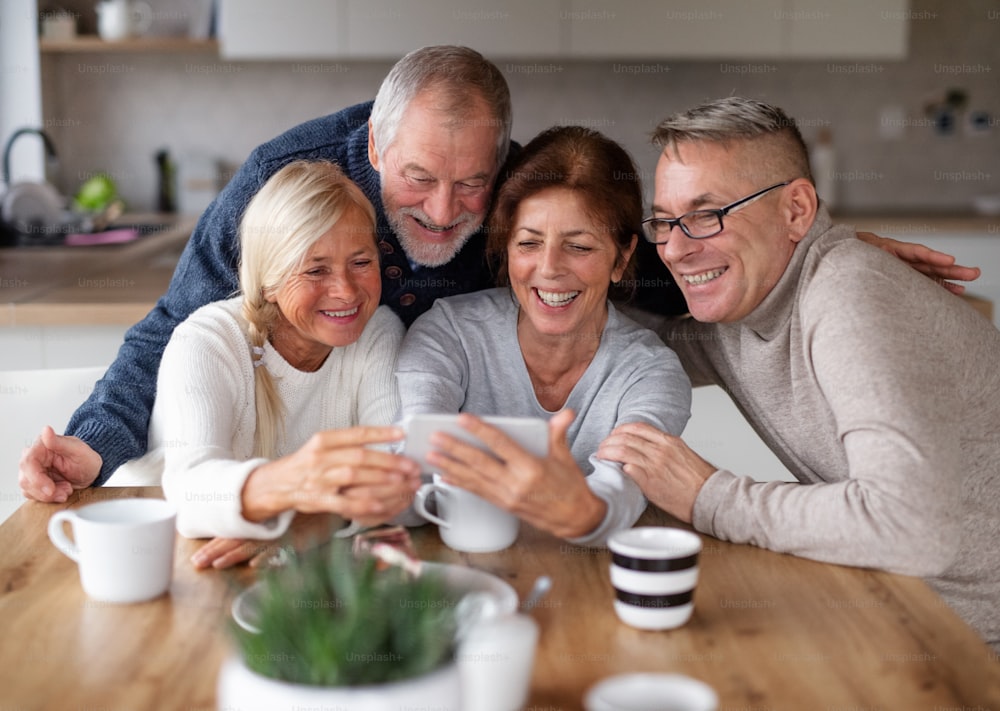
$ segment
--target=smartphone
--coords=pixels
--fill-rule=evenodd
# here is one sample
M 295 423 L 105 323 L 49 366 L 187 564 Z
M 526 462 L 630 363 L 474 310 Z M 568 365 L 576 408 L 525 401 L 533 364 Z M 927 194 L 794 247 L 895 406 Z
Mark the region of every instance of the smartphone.
M 457 424 L 458 414 L 419 414 L 405 417 L 400 425 L 406 430 L 406 438 L 402 453 L 420 463 L 424 473 L 432 473 L 435 469 L 426 462 L 426 454 L 433 449 L 429 440 L 431 434 L 435 432 L 443 432 L 483 449 L 488 449 L 481 441 L 471 433 Z M 520 417 L 480 416 L 483 421 L 501 430 L 529 453 L 539 457 L 548 456 L 548 423 L 542 418 Z

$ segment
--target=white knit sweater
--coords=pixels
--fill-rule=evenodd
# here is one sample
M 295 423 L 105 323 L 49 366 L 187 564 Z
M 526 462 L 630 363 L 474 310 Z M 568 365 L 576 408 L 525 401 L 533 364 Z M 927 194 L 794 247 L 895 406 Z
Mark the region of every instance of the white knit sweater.
M 241 516 L 241 492 L 248 475 L 265 460 L 252 458 L 255 430 L 254 372 L 244 319 L 240 315 L 240 298 L 203 306 L 176 328 L 165 350 L 158 375 L 157 394 L 150 422 L 148 455 L 122 466 L 161 472 L 165 495 L 178 509 L 177 530 L 186 537 L 216 536 L 270 539 L 280 536 L 292 521 L 293 510 L 265 523 L 251 523 Z M 279 438 L 278 457 L 294 452 L 316 431 L 365 424 L 390 424 L 400 404 L 393 377 L 398 349 L 405 329 L 397 317 L 385 306 L 377 308 L 357 343 L 334 349 L 318 372 L 301 372 L 292 367 L 269 343 L 265 347 L 264 363 L 274 377 L 287 412 L 283 437 Z

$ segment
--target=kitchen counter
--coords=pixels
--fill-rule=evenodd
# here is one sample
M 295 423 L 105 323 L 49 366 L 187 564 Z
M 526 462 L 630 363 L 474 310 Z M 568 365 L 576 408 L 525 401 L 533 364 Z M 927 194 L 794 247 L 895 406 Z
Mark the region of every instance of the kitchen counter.
M 1000 237 L 1000 215 L 992 216 L 979 215 L 971 211 L 951 213 L 931 213 L 880 211 L 876 212 L 860 211 L 833 211 L 832 216 L 836 222 L 853 225 L 860 231 L 869 231 L 877 234 L 890 233 L 900 235 L 908 235 L 914 241 L 919 241 L 921 235 L 944 235 L 952 233 L 963 233 L 987 236 Z
M 0 327 L 15 326 L 131 325 L 142 319 L 166 290 L 178 259 L 197 220 L 194 216 L 179 217 L 172 227 L 125 244 L 81 247 L 23 247 L 0 249 Z M 988 217 L 971 214 L 853 213 L 835 213 L 834 219 L 875 233 L 916 242 L 924 242 L 959 234 L 976 240 L 992 238 L 1000 245 L 1000 217 Z M 978 298 L 971 296 L 969 300 L 990 319 L 994 294 L 984 293 Z M 968 263 L 986 266 L 974 256 Z M 984 275 L 983 282 L 995 279 L 994 275 Z M 975 284 L 969 290 L 975 292 L 980 284 Z M 948 245 L 930 244 L 938 249 Z
M 182 216 L 169 226 L 126 243 L 116 245 L 15 247 L 0 249 L 0 327 L 30 326 L 131 325 L 142 319 L 166 290 L 179 257 L 197 221 L 194 216 Z

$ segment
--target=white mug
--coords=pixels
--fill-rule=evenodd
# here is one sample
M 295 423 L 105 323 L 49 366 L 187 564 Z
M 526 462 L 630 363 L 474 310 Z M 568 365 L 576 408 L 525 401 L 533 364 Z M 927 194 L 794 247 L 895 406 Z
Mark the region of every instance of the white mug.
M 139 602 L 160 596 L 169 589 L 173 570 L 176 509 L 166 501 L 155 499 L 116 499 L 88 505 L 78 509 L 60 511 L 52 516 L 48 525 L 48 534 L 54 545 L 63 553 L 78 563 L 82 586 L 89 597 L 102 602 L 121 603 Z M 71 525 L 74 540 L 67 538 L 64 528 L 66 521 Z
M 519 520 L 516 516 L 465 490 L 445 483 L 439 475 L 434 474 L 434 483 L 422 485 L 415 495 L 414 508 L 423 517 L 439 526 L 441 538 L 452 549 L 465 552 L 494 552 L 508 547 L 518 538 Z M 427 511 L 426 499 L 434 492 L 438 516 Z
M 104 0 L 97 3 L 96 8 L 98 23 L 98 33 L 101 38 L 108 41 L 122 40 L 132 36 L 146 31 L 152 23 L 152 9 L 148 4 L 139 0 Z
M 694 608 L 694 595 L 699 573 L 698 559 L 702 546 L 700 537 L 691 531 L 668 527 L 636 527 L 615 532 L 608 538 L 608 547 L 611 552 L 610 579 L 615 592 L 614 607 L 620 619 L 627 624 L 641 629 L 662 630 L 679 627 L 690 619 Z
M 480 711 L 517 711 L 523 708 L 529 698 L 536 647 L 539 635 L 539 626 L 532 617 L 522 614 L 513 614 L 493 617 L 474 624 L 462 640 L 456 653 L 463 694 L 463 707 Z

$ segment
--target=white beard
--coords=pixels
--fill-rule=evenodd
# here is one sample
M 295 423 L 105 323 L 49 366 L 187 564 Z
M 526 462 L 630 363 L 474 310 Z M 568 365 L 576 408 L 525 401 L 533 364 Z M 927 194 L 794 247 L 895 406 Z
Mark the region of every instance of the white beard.
M 448 241 L 436 242 L 428 242 L 411 233 L 413 226 L 408 218 L 413 217 L 428 225 L 435 224 L 422 211 L 416 208 L 386 209 L 387 218 L 409 260 L 422 266 L 437 267 L 450 262 L 480 226 L 481 222 L 474 213 L 462 213 L 452 224 L 458 226 L 458 232 Z M 388 206 L 383 195 L 383 204 Z

